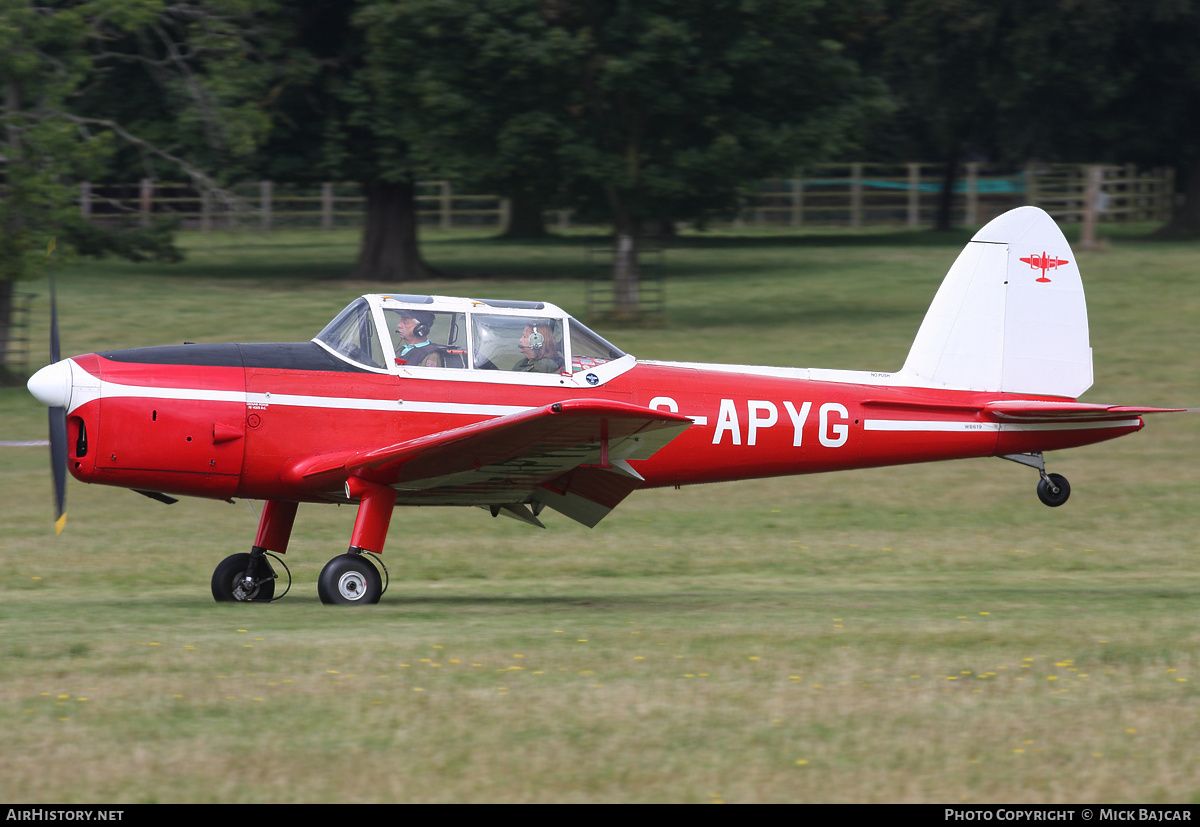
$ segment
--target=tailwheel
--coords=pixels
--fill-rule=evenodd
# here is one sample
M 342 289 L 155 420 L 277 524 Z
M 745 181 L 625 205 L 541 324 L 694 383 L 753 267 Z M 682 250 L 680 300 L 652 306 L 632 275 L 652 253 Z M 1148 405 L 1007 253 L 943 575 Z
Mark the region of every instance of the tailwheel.
M 1037 486 L 1037 494 L 1042 503 L 1051 507 L 1058 507 L 1065 503 L 1070 496 L 1071 488 L 1066 478 L 1058 474 L 1043 475 Z
M 383 591 L 383 581 L 378 569 L 360 553 L 346 553 L 332 559 L 323 569 L 318 579 L 318 593 L 322 603 L 337 605 L 361 605 L 378 603 Z
M 290 572 L 278 557 L 257 548 L 250 553 L 240 553 L 229 556 L 215 568 L 211 582 L 211 588 L 214 599 L 218 602 L 269 602 L 282 598 L 291 587 Z M 269 555 L 281 565 L 288 576 L 288 582 L 282 594 L 275 598 L 275 588 L 278 577 L 268 560 Z

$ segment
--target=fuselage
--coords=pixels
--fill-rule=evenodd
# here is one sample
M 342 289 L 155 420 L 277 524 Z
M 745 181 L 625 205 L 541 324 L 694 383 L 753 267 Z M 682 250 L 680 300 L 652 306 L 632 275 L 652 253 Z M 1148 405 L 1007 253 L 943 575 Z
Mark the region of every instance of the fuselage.
M 1047 451 L 1099 442 L 1139 430 L 1144 422 L 1136 414 L 1099 421 L 1002 422 L 981 412 L 982 404 L 1002 400 L 1055 400 L 1051 397 L 905 387 L 891 374 L 646 362 L 625 355 L 623 365 L 598 379 L 586 372 L 541 375 L 415 367 L 384 373 L 359 370 L 312 343 L 185 345 L 90 354 L 69 359 L 72 385 L 68 410 L 68 469 L 80 481 L 190 496 L 302 501 L 345 501 L 341 490 L 315 491 L 290 480 L 285 468 L 298 457 L 378 448 L 568 399 L 608 400 L 679 413 L 695 423 L 648 459 L 633 461 L 645 488 L 809 473 L 909 463 Z M 424 491 L 400 489 L 397 504 L 423 502 Z

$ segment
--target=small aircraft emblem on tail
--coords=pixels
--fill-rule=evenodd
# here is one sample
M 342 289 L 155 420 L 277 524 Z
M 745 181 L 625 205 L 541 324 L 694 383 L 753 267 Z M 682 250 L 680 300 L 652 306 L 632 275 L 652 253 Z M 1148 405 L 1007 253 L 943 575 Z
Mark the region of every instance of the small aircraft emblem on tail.
M 1029 264 L 1031 269 L 1041 269 L 1041 276 L 1035 281 L 1046 283 L 1052 281 L 1046 275 L 1047 270 L 1069 263 L 1067 260 L 1050 257 L 1049 258 L 1044 251 L 1041 255 L 1031 254 L 1030 256 L 1020 258 L 1020 261 Z

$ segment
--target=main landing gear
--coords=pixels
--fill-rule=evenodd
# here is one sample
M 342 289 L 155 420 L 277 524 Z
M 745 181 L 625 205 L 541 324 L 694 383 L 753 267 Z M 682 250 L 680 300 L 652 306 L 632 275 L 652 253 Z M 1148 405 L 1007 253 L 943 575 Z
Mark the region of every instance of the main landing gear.
M 378 603 L 386 587 L 375 562 L 361 551 L 351 551 L 332 559 L 323 569 L 318 580 L 318 593 L 322 603 L 336 605 L 361 605 Z
M 318 594 L 322 603 L 337 605 L 365 605 L 378 603 L 387 586 L 387 572 L 378 557 L 382 552 L 397 492 L 387 486 L 352 478 L 346 484 L 347 497 L 358 500 L 359 504 L 348 552 L 332 559 L 323 569 L 318 580 Z M 264 504 L 255 541 L 250 553 L 233 554 L 217 566 L 212 579 L 212 593 L 217 602 L 266 602 L 279 599 L 291 588 L 290 573 L 278 555 L 286 552 L 297 509 L 296 502 L 268 501 Z M 278 577 L 267 558 L 277 561 L 288 576 L 287 588 L 277 598 L 274 593 Z
M 249 553 L 240 553 L 229 556 L 217 566 L 212 576 L 211 589 L 215 600 L 219 602 L 269 602 L 280 599 L 291 589 L 290 571 L 279 557 L 257 546 Z M 287 577 L 286 587 L 277 598 L 274 593 L 278 577 L 267 558 L 273 558 L 283 569 Z
M 1058 507 L 1065 503 L 1069 498 L 1071 491 L 1070 485 L 1066 478 L 1058 474 L 1048 474 L 1045 469 L 1045 463 L 1041 451 L 1029 454 L 1018 454 L 1002 455 L 1002 458 L 1035 468 L 1040 472 L 1040 479 L 1037 485 L 1037 495 L 1041 502 L 1050 507 Z

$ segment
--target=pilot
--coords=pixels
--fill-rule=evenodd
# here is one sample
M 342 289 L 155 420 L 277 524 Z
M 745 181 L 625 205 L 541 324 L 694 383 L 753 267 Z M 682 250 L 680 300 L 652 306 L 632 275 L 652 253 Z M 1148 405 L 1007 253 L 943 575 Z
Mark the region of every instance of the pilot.
M 512 369 L 518 371 L 544 373 L 556 373 L 563 368 L 563 360 L 559 357 L 552 324 L 540 321 L 532 321 L 525 326 L 518 347 L 523 357 Z
M 397 365 L 443 367 L 444 363 L 443 351 L 441 347 L 433 344 L 429 341 L 430 330 L 434 323 L 434 314 L 428 311 L 418 310 L 400 310 L 399 315 L 400 319 L 396 328 L 403 345 L 397 348 L 396 361 Z

